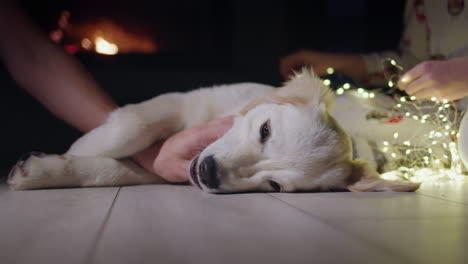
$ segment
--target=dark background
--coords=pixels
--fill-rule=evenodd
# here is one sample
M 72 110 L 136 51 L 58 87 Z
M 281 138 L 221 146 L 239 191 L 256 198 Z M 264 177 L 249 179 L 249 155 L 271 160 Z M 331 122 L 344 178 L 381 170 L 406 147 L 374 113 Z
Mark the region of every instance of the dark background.
M 119 1 L 57 1 L 23 1 L 23 6 L 34 21 L 46 33 L 55 25 L 59 12 L 64 9 L 70 10 L 72 22 L 88 21 L 103 16 L 111 18 L 123 27 L 153 35 L 160 49 L 155 54 L 121 54 L 113 56 L 106 56 L 88 53 L 75 55 L 89 70 L 102 87 L 120 104 L 137 102 L 165 92 L 190 90 L 202 86 L 217 84 L 248 81 L 279 85 L 283 81 L 278 70 L 280 57 L 299 49 L 313 49 L 331 52 L 344 52 L 361 53 L 396 48 L 402 27 L 403 0 L 374 1 L 370 0 L 270 1 L 241 0 L 237 1 L 202 0 L 169 1 L 147 0 Z M 32 98 L 15 85 L 4 67 L 0 64 L 0 85 L 2 92 L 0 110 L 2 125 L 0 141 L 0 169 L 8 168 L 24 153 L 32 150 L 50 153 L 63 153 L 80 133 L 54 117 Z

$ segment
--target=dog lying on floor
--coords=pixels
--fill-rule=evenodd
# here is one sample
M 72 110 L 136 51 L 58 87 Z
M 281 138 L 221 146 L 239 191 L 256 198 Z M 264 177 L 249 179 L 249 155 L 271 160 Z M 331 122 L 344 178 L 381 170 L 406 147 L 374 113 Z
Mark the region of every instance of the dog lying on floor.
M 420 133 L 417 129 L 403 129 L 413 125 L 411 118 L 395 126 L 378 122 L 369 122 L 365 116 L 370 109 L 383 106 L 365 104 L 351 92 L 336 97 L 335 107 L 332 108 L 333 94 L 314 73 L 304 69 L 282 87 L 277 89 L 263 84 L 245 83 L 204 88 L 185 93 L 174 93 L 164 94 L 138 104 L 127 105 L 113 112 L 105 123 L 86 134 L 76 141 L 64 155 L 49 155 L 34 153 L 18 162 L 11 170 L 8 183 L 14 190 L 67 187 L 116 186 L 166 183 L 161 178 L 153 175 L 126 158 L 179 131 L 222 116 L 237 115 L 233 127 L 223 136 L 203 150 L 200 155 L 192 160 L 190 167 L 190 181 L 206 192 L 221 193 L 256 191 L 279 191 L 283 192 L 340 190 L 361 191 L 415 191 L 420 185 L 408 182 L 397 182 L 380 179 L 376 170 L 379 165 L 367 142 L 391 138 L 396 128 L 405 135 L 401 138 L 409 138 Z M 374 133 L 377 127 L 381 133 Z

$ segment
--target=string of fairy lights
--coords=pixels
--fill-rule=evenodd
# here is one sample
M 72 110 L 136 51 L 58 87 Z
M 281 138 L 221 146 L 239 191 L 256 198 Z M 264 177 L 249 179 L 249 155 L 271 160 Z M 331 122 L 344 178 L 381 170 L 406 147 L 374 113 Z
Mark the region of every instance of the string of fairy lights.
M 391 180 L 404 179 L 414 182 L 424 182 L 443 179 L 456 180 L 466 179 L 464 166 L 459 156 L 457 146 L 458 130 L 460 115 L 454 103 L 445 100 L 439 101 L 434 97 L 429 100 L 416 100 L 415 96 L 401 95 L 394 93 L 399 76 L 398 72 L 386 77 L 388 87 L 371 91 L 346 83 L 336 88 L 335 93 L 341 95 L 352 89 L 364 98 L 371 100 L 376 97 L 376 93 L 384 91 L 388 94 L 391 93 L 395 100 L 395 104 L 390 111 L 392 117 L 409 118 L 426 126 L 426 131 L 414 138 L 402 138 L 398 130 L 393 132 L 393 137 L 381 142 L 376 142 L 375 149 L 385 154 L 387 162 L 385 167 L 389 170 L 382 174 L 383 178 Z M 404 69 L 392 58 L 388 58 L 382 63 L 387 63 L 400 72 Z M 327 78 L 322 81 L 327 87 L 332 85 L 331 80 Z M 327 74 L 332 75 L 334 72 L 334 68 L 327 68 Z

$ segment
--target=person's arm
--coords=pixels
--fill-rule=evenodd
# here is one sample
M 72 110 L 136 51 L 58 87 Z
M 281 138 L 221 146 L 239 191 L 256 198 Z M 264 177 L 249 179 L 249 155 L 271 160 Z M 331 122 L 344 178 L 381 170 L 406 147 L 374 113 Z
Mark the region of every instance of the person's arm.
M 296 52 L 282 58 L 280 62 L 280 71 L 283 77 L 287 79 L 291 77 L 294 71 L 299 71 L 303 66 L 311 67 L 317 75 L 321 76 L 327 74 L 326 70 L 330 67 L 337 71 L 347 75 L 357 81 L 363 80 L 367 72 L 366 71 L 364 60 L 360 55 L 348 54 L 336 54 L 307 50 L 301 50 L 303 51 Z
M 103 123 L 110 112 L 117 107 L 113 101 L 96 83 L 80 63 L 47 38 L 48 35 L 38 29 L 22 11 L 11 1 L 0 1 L 0 34 L 2 38 L 0 42 L 0 58 L 11 75 L 20 86 L 33 96 L 51 112 L 56 116 L 81 131 L 86 132 Z
M 56 116 L 83 132 L 89 131 L 105 122 L 109 113 L 117 108 L 116 104 L 99 86 L 79 62 L 49 40 L 46 34 L 37 28 L 14 3 L 0 0 L 0 58 L 4 63 L 7 69 L 18 84 L 32 95 Z M 179 182 L 188 180 L 188 163 L 198 152 L 226 132 L 232 124 L 232 119 L 227 118 L 214 121 L 204 125 L 180 132 L 168 139 L 167 143 L 158 142 L 132 157 L 136 162 L 149 171 L 157 174 L 169 182 Z M 161 159 L 155 159 L 160 155 Z

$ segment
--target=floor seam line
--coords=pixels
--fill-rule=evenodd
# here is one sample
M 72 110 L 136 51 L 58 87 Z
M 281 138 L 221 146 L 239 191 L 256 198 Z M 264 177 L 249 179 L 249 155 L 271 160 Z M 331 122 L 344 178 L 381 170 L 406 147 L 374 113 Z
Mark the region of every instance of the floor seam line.
M 463 202 L 461 202 L 450 200 L 445 199 L 438 196 L 433 196 L 428 194 L 420 193 L 415 193 L 417 194 L 425 197 L 429 197 L 440 200 L 447 202 L 456 204 L 465 206 L 466 208 L 468 205 L 468 204 Z
M 118 189 L 107 212 L 103 222 L 102 223 L 98 230 L 97 235 L 93 241 L 92 240 L 91 246 L 89 250 L 89 254 L 87 254 L 85 258 L 84 263 L 92 263 L 94 262 L 94 258 L 96 254 L 98 245 L 103 235 L 105 229 L 109 220 L 118 198 L 122 187 L 118 187 Z
M 381 247 L 375 245 L 369 241 L 361 237 L 346 231 L 334 225 L 330 224 L 332 222 L 327 222 L 327 221 L 321 218 L 309 213 L 309 212 L 298 207 L 271 194 L 268 193 L 266 194 L 274 198 L 287 205 L 288 205 L 304 214 L 314 219 L 338 232 L 343 233 L 352 238 L 357 240 L 357 241 L 361 242 L 372 249 L 378 249 L 384 253 L 389 257 L 393 257 L 394 255 L 392 251 L 389 252 L 389 251 Z M 411 259 L 409 259 L 405 256 L 399 255 L 397 255 L 399 260 L 403 260 L 406 263 L 412 263 Z

